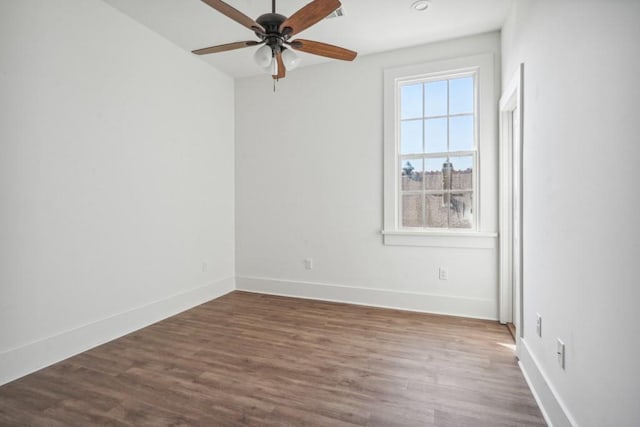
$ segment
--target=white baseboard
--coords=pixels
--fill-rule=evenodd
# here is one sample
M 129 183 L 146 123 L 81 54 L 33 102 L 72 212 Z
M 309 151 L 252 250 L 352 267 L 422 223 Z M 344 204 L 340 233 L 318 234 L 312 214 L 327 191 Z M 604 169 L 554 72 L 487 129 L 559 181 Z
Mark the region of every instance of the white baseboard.
M 61 333 L 0 354 L 0 385 L 4 384 L 102 344 L 142 328 L 233 291 L 235 287 L 234 278 L 231 277 L 194 289 L 121 313 Z
M 518 349 L 519 365 L 537 403 L 540 408 L 545 420 L 550 427 L 571 427 L 577 425 L 568 411 L 566 407 L 560 399 L 535 358 L 531 352 L 525 339 L 518 339 Z
M 252 277 L 236 277 L 236 289 L 259 293 L 347 303 L 429 313 L 450 315 L 493 320 L 497 320 L 497 301 L 490 299 L 468 298 L 379 289 L 354 287 L 331 284 L 294 281 Z

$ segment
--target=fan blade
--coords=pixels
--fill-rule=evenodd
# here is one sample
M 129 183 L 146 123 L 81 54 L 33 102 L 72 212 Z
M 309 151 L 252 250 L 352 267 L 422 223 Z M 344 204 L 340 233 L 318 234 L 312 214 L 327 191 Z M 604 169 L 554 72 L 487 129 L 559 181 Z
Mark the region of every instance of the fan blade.
M 304 52 L 336 59 L 348 61 L 354 60 L 357 55 L 357 52 L 336 46 L 320 42 L 301 39 L 296 39 L 289 44 L 294 49 Z
M 233 50 L 256 45 L 261 44 L 261 42 L 253 41 L 244 41 L 240 42 L 236 42 L 199 49 L 192 51 L 192 53 L 199 55 L 222 52 L 226 51 Z
M 262 26 L 246 15 L 234 8 L 228 4 L 220 0 L 201 0 L 205 3 L 219 12 L 223 14 L 242 25 L 252 30 L 260 33 L 265 34 L 265 30 Z
M 285 77 L 286 75 L 286 69 L 283 62 L 282 57 L 280 52 L 279 51 L 276 55 L 277 65 L 278 70 L 277 75 L 272 75 L 272 76 L 274 80 L 278 80 Z
M 326 17 L 341 6 L 340 0 L 315 0 L 300 9 L 281 24 L 279 30 L 286 37 L 296 34 L 315 24 Z

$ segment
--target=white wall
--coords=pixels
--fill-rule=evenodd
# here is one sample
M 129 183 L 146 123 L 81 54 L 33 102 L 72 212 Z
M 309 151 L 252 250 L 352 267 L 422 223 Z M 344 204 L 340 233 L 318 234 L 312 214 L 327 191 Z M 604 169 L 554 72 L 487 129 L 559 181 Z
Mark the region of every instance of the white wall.
M 640 2 L 628 0 L 606 2 L 558 0 L 550 1 L 517 1 L 502 32 L 504 80 L 510 79 L 520 62 L 524 62 L 524 339 L 521 350 L 523 366 L 536 386 L 539 397 L 554 425 L 607 426 L 636 426 L 640 424 L 640 325 L 638 321 L 640 234 L 638 222 L 640 169 L 638 165 L 640 146 L 638 134 L 640 75 Z M 555 340 L 559 337 L 566 343 L 566 370 L 561 370 L 556 360 Z M 535 312 L 543 317 L 543 337 L 535 335 Z
M 499 73 L 499 33 L 482 35 L 358 58 L 352 63 L 334 62 L 290 72 L 273 93 L 272 81 L 267 75 L 236 80 L 236 236 L 237 286 L 243 289 L 480 317 L 497 318 L 497 249 L 473 249 L 385 246 L 381 237 L 383 201 L 383 70 L 389 68 L 482 53 L 493 53 Z M 482 147 L 483 176 L 482 191 L 486 208 L 482 213 L 487 232 L 497 232 L 497 150 L 495 137 Z M 491 128 L 494 137 L 497 117 L 492 110 L 481 125 Z M 449 281 L 438 281 L 438 266 L 448 267 Z M 313 258 L 313 270 L 304 270 L 304 258 Z
M 234 81 L 98 0 L 23 0 L 0 2 L 0 378 L 1 383 L 233 289 L 234 263 L 234 174 L 233 169 Z

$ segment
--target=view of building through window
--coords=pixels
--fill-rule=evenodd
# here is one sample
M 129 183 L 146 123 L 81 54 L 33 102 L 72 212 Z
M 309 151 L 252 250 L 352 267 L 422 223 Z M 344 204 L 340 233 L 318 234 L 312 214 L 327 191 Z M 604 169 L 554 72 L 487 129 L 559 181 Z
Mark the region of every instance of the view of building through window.
M 399 198 L 401 227 L 449 229 L 468 229 L 474 227 L 473 211 L 476 156 L 475 127 L 475 74 L 468 74 L 462 76 L 407 82 L 400 85 L 400 140 L 398 158 L 400 163 Z

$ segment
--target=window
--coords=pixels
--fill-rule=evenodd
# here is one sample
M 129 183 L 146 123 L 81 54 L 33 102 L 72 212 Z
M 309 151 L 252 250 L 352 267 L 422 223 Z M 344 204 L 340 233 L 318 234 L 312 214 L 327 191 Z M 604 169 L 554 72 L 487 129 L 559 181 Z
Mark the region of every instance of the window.
M 426 246 L 494 247 L 495 233 L 482 233 L 481 210 L 483 206 L 480 195 L 483 175 L 496 182 L 497 169 L 487 174 L 481 171 L 482 161 L 480 153 L 484 147 L 495 153 L 497 140 L 494 120 L 497 116 L 493 91 L 493 55 L 485 54 L 400 68 L 385 70 L 385 125 L 384 240 L 386 244 L 404 244 Z M 470 237 L 486 238 L 484 242 L 461 241 Z M 490 158 L 486 163 L 496 168 L 495 161 Z M 489 193 L 496 191 L 487 186 Z M 418 238 L 408 240 L 406 236 Z
M 399 81 L 396 89 L 398 98 L 397 125 L 399 129 L 399 142 L 396 146 L 399 164 L 399 228 L 456 229 L 474 229 L 473 207 L 476 170 L 475 93 L 475 72 L 440 77 L 427 77 L 416 80 Z

